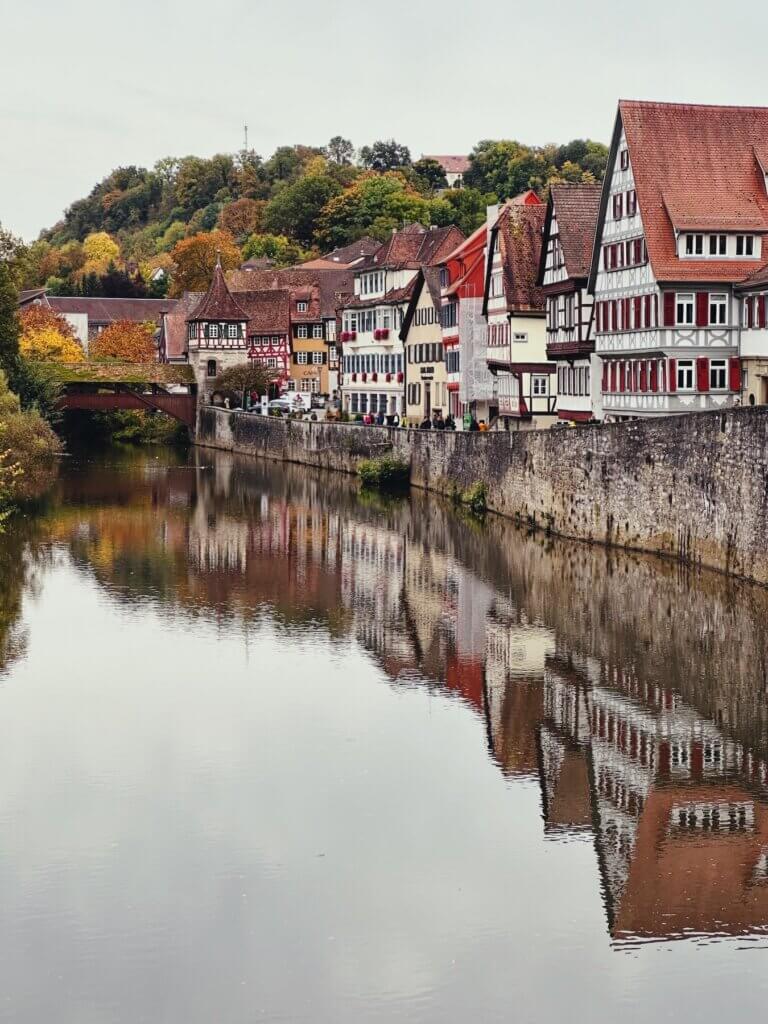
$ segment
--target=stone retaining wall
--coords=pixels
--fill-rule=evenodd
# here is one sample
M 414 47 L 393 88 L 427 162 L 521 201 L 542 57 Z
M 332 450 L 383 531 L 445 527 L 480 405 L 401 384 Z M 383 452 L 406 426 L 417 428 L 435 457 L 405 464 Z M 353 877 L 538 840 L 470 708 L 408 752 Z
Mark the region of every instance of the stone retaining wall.
M 486 484 L 489 509 L 565 537 L 654 552 L 768 584 L 768 408 L 740 409 L 607 425 L 512 433 L 437 432 L 289 421 L 205 408 L 200 411 L 197 444 L 354 474 L 360 459 L 390 452 L 410 461 L 412 485 L 448 495 L 482 481 Z

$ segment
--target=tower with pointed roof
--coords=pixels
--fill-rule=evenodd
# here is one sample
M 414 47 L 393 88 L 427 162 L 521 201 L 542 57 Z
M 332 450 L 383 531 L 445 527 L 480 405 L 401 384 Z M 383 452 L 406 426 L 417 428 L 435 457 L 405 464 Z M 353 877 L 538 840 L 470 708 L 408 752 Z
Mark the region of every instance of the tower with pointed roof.
M 198 384 L 198 392 L 202 400 L 210 400 L 214 380 L 223 370 L 248 360 L 247 322 L 248 315 L 231 294 L 226 282 L 219 257 L 215 268 L 210 288 L 187 319 L 189 360 L 194 369 Z

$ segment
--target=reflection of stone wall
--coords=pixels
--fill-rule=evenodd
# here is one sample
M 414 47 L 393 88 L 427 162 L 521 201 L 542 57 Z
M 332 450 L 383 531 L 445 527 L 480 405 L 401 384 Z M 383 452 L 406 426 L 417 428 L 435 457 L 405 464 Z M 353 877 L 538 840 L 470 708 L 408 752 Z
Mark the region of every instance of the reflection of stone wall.
M 427 432 L 276 420 L 209 409 L 201 409 L 198 440 L 204 445 L 354 473 L 359 458 L 392 452 L 410 460 L 412 484 L 446 494 L 484 480 L 492 509 L 567 536 L 669 554 L 688 564 L 703 564 L 768 584 L 768 487 L 768 408 L 755 408 L 555 431 L 483 434 Z

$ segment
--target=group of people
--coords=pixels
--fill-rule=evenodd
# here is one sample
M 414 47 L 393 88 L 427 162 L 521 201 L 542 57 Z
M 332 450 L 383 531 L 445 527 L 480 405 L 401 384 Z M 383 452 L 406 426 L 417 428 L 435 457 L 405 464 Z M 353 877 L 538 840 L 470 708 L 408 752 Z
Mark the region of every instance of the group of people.
M 371 412 L 365 414 L 362 421 L 364 425 L 373 425 L 384 426 L 382 425 L 396 426 L 400 426 L 400 418 L 397 413 L 386 415 L 382 409 L 375 416 Z
M 434 410 L 431 420 L 427 414 L 420 424 L 419 429 L 424 430 L 434 429 L 437 430 L 447 430 L 456 431 L 456 424 L 454 418 L 450 413 L 444 418 L 441 410 Z

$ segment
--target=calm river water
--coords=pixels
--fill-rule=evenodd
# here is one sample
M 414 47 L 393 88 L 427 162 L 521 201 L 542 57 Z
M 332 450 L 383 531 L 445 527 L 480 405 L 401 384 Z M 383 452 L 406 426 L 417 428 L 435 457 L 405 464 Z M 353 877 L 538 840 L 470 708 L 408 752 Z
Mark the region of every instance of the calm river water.
M 665 563 L 527 537 L 496 518 L 480 525 L 419 494 L 398 503 L 361 495 L 347 478 L 200 451 L 185 454 L 108 455 L 69 459 L 47 505 L 0 538 L 0 1020 L 23 1024 L 240 1024 L 246 1022 L 583 1022 L 763 1020 L 768 997 L 768 649 L 768 593 L 708 576 L 689 577 Z

